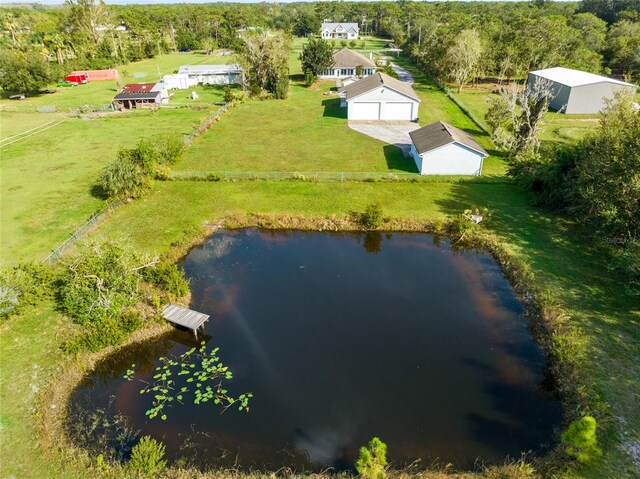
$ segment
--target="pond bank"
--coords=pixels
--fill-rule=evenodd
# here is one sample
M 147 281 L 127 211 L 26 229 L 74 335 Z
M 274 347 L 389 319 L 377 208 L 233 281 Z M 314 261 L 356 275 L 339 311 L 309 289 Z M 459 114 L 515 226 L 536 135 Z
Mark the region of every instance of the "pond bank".
M 576 336 L 575 328 L 569 327 L 561 310 L 547 300 L 541 291 L 535 287 L 535 279 L 525 264 L 516 260 L 495 235 L 479 228 L 465 233 L 465 246 L 488 251 L 498 262 L 527 309 L 527 316 L 536 339 L 547 355 L 557 389 L 563 400 L 569 421 L 592 404 L 593 396 L 580 377 L 580 364 L 574 360 L 582 358 L 585 354 L 573 354 L 580 345 L 573 342 Z M 182 257 L 193 247 L 220 227 L 233 228 L 254 227 L 258 228 L 345 231 L 363 231 L 359 224 L 357 214 L 346 216 L 314 217 L 300 217 L 277 215 L 243 215 L 225 218 L 198 231 L 192 231 L 173 247 L 168 256 L 174 261 Z M 382 227 L 385 231 L 409 231 L 426 232 L 455 238 L 460 235 L 460 225 L 453 221 L 420 222 L 404 218 L 385 221 Z M 76 363 L 68 365 L 69 371 L 64 375 L 69 379 L 48 390 L 47 395 L 59 404 L 61 399 L 67 396 L 81 378 L 83 373 L 90 369 L 107 352 L 101 352 L 96 355 L 83 355 Z M 60 429 L 61 407 L 55 414 L 42 414 L 42 430 L 47 432 L 48 440 L 44 443 L 57 444 L 56 433 L 64 433 Z M 563 457 L 557 452 L 538 463 L 537 467 L 557 466 Z M 149 333 L 151 338 L 162 331 L 143 331 L 136 334 L 137 339 Z M 136 342 L 133 337 L 128 343 Z M 467 477 L 481 477 L 475 475 Z

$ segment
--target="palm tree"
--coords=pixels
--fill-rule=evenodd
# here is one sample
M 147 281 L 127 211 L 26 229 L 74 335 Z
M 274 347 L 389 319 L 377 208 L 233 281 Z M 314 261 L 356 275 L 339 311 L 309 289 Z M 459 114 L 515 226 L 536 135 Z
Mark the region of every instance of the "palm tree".
M 54 33 L 45 35 L 43 42 L 49 49 L 55 51 L 56 59 L 58 64 L 60 65 L 64 64 L 64 59 L 63 50 L 65 47 L 65 43 L 63 37 L 58 33 Z

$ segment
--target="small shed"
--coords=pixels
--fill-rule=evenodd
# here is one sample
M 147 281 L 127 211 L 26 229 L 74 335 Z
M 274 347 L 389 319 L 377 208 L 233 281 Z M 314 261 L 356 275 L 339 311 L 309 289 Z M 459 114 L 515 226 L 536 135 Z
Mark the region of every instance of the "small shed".
M 120 110 L 125 109 L 155 108 L 162 103 L 162 88 L 157 88 L 155 83 L 139 83 L 135 84 L 129 84 L 125 85 L 121 92 L 114 97 L 113 101 L 115 108 Z
M 612 100 L 617 91 L 626 90 L 635 94 L 637 87 L 632 84 L 587 72 L 560 67 L 546 69 L 529 72 L 527 79 L 527 88 L 531 88 L 539 78 L 548 80 L 553 97 L 549 104 L 552 109 L 566 114 L 598 114 L 605 106 L 607 100 Z
M 418 111 L 420 99 L 410 84 L 401 81 L 379 72 L 361 79 L 341 89 L 340 93 L 348 109 L 347 116 L 349 120 L 391 120 L 416 121 L 418 117 Z
M 409 133 L 412 142 L 411 152 L 419 172 L 422 175 L 481 175 L 483 161 L 488 154 L 471 135 L 462 130 L 444 122 L 439 121 L 413 131 Z

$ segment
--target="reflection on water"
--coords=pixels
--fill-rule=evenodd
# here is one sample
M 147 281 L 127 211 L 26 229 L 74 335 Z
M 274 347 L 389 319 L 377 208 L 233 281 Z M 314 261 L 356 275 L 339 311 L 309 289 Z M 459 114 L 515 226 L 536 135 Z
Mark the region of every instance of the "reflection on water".
M 164 441 L 171 457 L 205 465 L 308 469 L 330 467 L 341 469 L 352 467 L 359 448 L 376 435 L 389 445 L 389 457 L 397 465 L 421 459 L 428 463 L 436 459 L 471 468 L 477 459 L 493 463 L 528 450 L 541 451 L 553 440 L 553 427 L 560 422 L 561 408 L 542 388 L 545 361 L 523 322 L 522 307 L 494 261 L 486 254 L 452 250 L 448 241 L 421 234 L 355 233 L 315 233 L 244 230 L 218 233 L 190 253 L 182 265 L 191 281 L 194 309 L 212 315 L 206 330 L 235 377 L 228 385 L 233 396 L 250 390 L 254 395 L 249 414 L 186 403 L 168 410 L 168 421 L 146 420 L 147 397 L 139 394 L 140 385 L 121 378 L 132 362 L 138 365 L 138 378 L 150 377 L 159 356 L 178 355 L 194 345 L 189 333 L 176 331 L 139 347 L 126 349 L 109 358 L 79 387 L 73 403 L 77 409 L 108 408 L 110 414 L 122 413 L 135 429 Z

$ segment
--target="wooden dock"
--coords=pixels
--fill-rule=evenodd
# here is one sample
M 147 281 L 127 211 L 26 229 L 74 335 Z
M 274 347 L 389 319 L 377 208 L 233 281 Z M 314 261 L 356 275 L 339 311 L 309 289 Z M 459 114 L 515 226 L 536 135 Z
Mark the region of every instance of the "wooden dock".
M 204 323 L 209 319 L 209 315 L 171 304 L 169 304 L 164 307 L 163 316 L 166 320 L 172 323 L 192 330 L 197 341 L 197 331 L 201 326 L 204 333 Z

